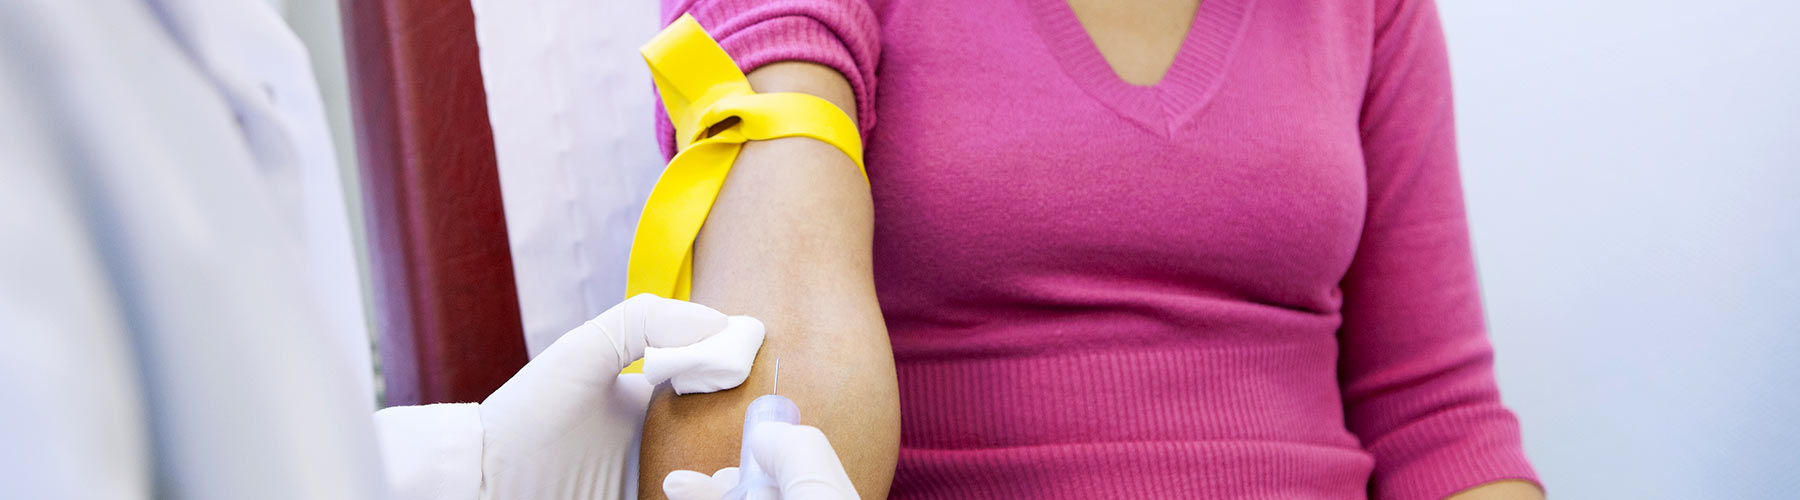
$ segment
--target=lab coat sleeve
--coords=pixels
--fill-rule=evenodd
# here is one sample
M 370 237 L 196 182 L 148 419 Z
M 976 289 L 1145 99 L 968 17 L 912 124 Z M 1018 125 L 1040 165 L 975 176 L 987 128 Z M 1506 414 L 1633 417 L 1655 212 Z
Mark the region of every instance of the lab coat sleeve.
M 0 136 L 18 140 L 0 149 L 0 167 L 5 173 L 0 189 L 0 233 L 0 337 L 6 340 L 0 351 L 0 399 L 7 407 L 0 417 L 0 472 L 9 498 L 78 498 L 151 499 L 154 489 L 151 438 L 145 425 L 144 396 L 133 353 L 128 320 L 93 230 L 85 219 L 74 174 L 60 164 L 57 122 L 42 107 L 50 100 L 28 94 L 36 80 L 0 78 L 0 128 Z M 16 51 L 0 50 L 0 73 L 26 66 Z M 0 20 L 27 18 L 29 13 L 12 10 L 23 6 L 0 5 Z
M 391 407 L 374 413 L 377 436 L 394 499 L 473 500 L 478 498 L 482 477 L 481 469 L 484 434 L 478 405 L 471 403 Z

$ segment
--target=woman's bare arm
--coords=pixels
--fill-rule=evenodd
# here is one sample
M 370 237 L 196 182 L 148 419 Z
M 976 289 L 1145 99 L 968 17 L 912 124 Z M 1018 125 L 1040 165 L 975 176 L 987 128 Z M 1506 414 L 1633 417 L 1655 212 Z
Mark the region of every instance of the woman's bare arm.
M 833 443 L 861 497 L 886 498 L 899 443 L 899 418 L 894 361 L 874 291 L 871 265 L 872 205 L 868 187 L 854 163 L 834 147 L 812 139 L 788 138 L 745 144 L 696 242 L 692 299 L 730 314 L 748 314 L 764 321 L 768 334 L 751 375 L 738 390 L 677 397 L 664 386 L 654 397 L 645 423 L 639 489 L 641 498 L 662 499 L 662 478 L 675 469 L 710 471 L 737 465 L 743 413 L 750 400 L 770 392 L 775 357 L 782 358 L 780 393 L 799 405 L 803 423 L 821 428 Z M 803 92 L 826 98 L 856 119 L 852 88 L 837 71 L 813 63 L 785 62 L 766 65 L 747 75 L 757 92 Z
M 1544 493 L 1533 483 L 1520 480 L 1504 480 L 1486 484 L 1462 491 L 1452 496 L 1447 500 L 1541 500 L 1545 498 Z

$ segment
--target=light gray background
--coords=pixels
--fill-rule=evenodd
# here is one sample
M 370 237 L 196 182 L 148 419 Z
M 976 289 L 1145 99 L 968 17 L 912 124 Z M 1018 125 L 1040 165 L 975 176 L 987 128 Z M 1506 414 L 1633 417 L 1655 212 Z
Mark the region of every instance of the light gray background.
M 1528 451 L 1555 498 L 1578 499 L 1800 498 L 1800 3 L 1747 0 L 1703 2 L 1595 0 L 1582 1 L 1516 0 L 1501 2 L 1440 0 L 1455 76 L 1464 177 L 1504 398 L 1523 419 Z M 293 0 L 288 7 L 315 56 L 334 126 L 345 124 L 340 44 L 335 39 L 335 1 Z M 634 16 L 605 19 L 614 24 L 653 22 Z M 339 148 L 350 148 L 348 133 L 339 133 Z
M 1504 397 L 1523 419 L 1527 450 L 1555 498 L 1800 498 L 1800 55 L 1800 3 L 1738 0 L 1708 2 L 1515 0 L 1503 2 L 1439 1 L 1452 55 L 1462 162 L 1476 250 Z

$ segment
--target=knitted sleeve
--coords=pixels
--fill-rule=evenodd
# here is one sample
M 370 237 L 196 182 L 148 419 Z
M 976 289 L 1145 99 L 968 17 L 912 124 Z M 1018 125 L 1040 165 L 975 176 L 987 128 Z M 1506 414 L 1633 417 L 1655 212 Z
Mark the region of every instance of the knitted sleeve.
M 1339 376 L 1348 426 L 1376 460 L 1370 493 L 1377 499 L 1437 499 L 1480 484 L 1505 479 L 1537 480 L 1523 453 L 1517 419 L 1501 402 L 1493 372 L 1493 353 L 1486 333 L 1458 170 L 1447 54 L 1436 8 L 1432 0 L 1387 0 L 1375 2 L 1373 57 L 1360 123 L 1368 182 L 1367 216 L 1358 252 L 1342 284 L 1344 303 Z
M 787 61 L 807 61 L 830 67 L 840 72 L 849 83 L 855 96 L 859 126 L 866 137 L 876 120 L 874 109 L 875 69 L 880 53 L 880 28 L 873 9 L 865 0 L 663 0 L 663 24 L 668 24 L 684 14 L 691 14 L 727 52 L 746 74 L 768 63 Z M 674 155 L 673 128 L 664 110 L 659 105 L 656 110 L 659 142 L 665 156 Z

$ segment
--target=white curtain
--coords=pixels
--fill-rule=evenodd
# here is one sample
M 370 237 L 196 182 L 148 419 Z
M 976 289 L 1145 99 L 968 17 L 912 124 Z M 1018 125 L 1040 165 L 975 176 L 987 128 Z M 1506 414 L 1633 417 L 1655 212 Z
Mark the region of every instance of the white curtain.
M 658 30 L 658 3 L 650 0 L 603 1 L 581 0 L 506 1 L 473 0 L 482 69 L 495 141 L 515 273 L 529 352 L 534 356 L 563 333 L 622 299 L 629 246 L 638 213 L 663 164 L 654 139 L 650 76 L 636 49 Z

